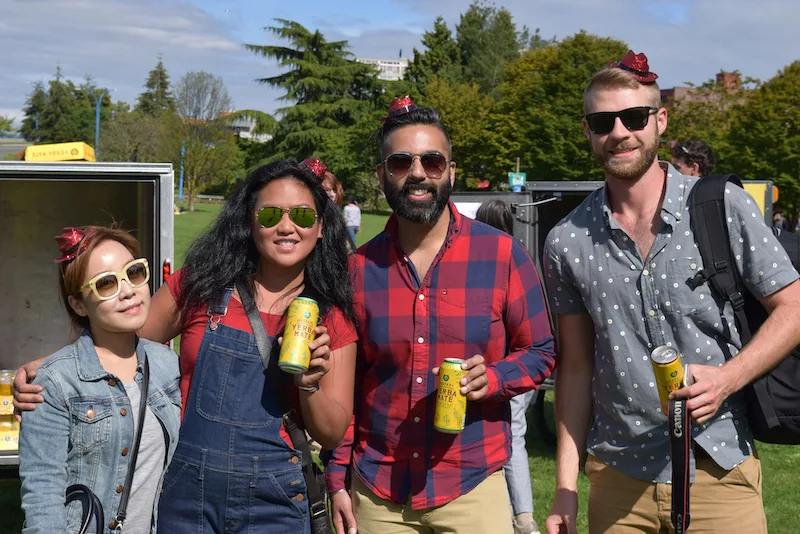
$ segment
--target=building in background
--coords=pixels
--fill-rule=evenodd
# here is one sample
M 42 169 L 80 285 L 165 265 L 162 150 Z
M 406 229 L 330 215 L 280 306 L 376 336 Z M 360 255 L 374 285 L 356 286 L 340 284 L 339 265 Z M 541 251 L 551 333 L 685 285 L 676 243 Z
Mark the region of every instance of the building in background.
M 372 65 L 378 72 L 378 78 L 382 80 L 393 81 L 403 80 L 409 62 L 408 58 L 399 57 L 397 58 L 372 58 L 360 57 L 355 60 L 360 63 Z
M 694 101 L 708 100 L 706 96 L 696 94 L 698 90 L 694 87 L 674 87 L 667 89 L 661 89 L 661 100 L 662 104 L 668 107 L 673 103 L 681 100 Z M 716 76 L 716 86 L 726 88 L 733 93 L 742 89 L 742 83 L 741 74 L 737 72 L 727 72 L 721 71 Z

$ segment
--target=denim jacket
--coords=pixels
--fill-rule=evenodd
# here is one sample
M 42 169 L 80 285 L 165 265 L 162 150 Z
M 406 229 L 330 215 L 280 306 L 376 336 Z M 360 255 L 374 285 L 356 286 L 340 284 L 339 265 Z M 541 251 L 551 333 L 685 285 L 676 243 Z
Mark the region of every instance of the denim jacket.
M 89 486 L 101 501 L 105 515 L 105 532 L 114 532 L 107 527 L 116 515 L 131 455 L 120 453 L 125 448 L 133 448 L 134 419 L 138 414 L 133 412 L 123 384 L 118 378 L 106 372 L 100 363 L 89 331 L 84 331 L 77 341 L 61 349 L 46 360 L 39 369 L 34 383 L 43 386 L 44 403 L 23 416 L 19 446 L 22 507 L 25 513 L 24 534 L 57 532 L 71 534 L 78 531 L 82 506 L 75 501 L 68 507 L 64 506 L 66 487 L 77 483 Z M 161 424 L 167 446 L 165 470 L 177 445 L 180 420 L 179 364 L 177 356 L 166 346 L 138 338 L 136 350 L 138 362 L 136 381 L 141 387 L 143 360 L 146 353 L 150 368 L 150 379 L 147 404 Z M 156 518 L 157 497 L 153 513 Z

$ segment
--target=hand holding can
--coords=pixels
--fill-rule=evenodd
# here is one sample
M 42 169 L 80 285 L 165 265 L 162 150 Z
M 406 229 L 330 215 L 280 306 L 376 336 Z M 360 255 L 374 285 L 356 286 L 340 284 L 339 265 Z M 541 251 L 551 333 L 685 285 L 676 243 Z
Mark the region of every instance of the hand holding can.
M 279 368 L 288 373 L 295 374 L 305 373 L 308 369 L 311 358 L 311 351 L 310 346 L 314 341 L 316 335 L 315 331 L 319 317 L 319 307 L 315 300 L 304 297 L 300 297 L 293 300 L 289 307 L 286 320 L 278 363 Z

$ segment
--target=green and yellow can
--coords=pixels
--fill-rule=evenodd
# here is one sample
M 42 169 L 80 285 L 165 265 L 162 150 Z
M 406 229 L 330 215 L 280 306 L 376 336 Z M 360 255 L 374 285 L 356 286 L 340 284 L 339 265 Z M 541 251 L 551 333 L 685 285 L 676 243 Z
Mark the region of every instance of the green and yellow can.
M 467 398 L 460 391 L 461 386 L 460 381 L 468 372 L 460 368 L 465 360 L 456 358 L 446 358 L 438 371 L 439 381 L 435 407 L 434 428 L 441 432 L 453 434 L 459 433 L 464 430 L 465 425 Z
M 669 403 L 669 394 L 683 387 L 684 383 L 684 369 L 680 353 L 676 349 L 666 346 L 659 346 L 652 351 L 651 356 L 651 361 L 654 371 L 663 413 L 667 415 L 667 407 Z
M 300 297 L 293 300 L 289 306 L 278 363 L 279 368 L 288 373 L 295 374 L 300 374 L 307 371 L 311 357 L 311 351 L 309 346 L 315 339 L 315 329 L 318 323 L 319 313 L 318 303 L 313 299 L 305 297 Z

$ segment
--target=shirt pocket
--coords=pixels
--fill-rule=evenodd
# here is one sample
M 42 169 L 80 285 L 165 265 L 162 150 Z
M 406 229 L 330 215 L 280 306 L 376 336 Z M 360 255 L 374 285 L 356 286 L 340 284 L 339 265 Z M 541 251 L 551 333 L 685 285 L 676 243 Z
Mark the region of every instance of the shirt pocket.
M 438 309 L 435 315 L 436 320 L 437 342 L 448 344 L 483 344 L 488 343 L 490 336 L 490 324 L 492 319 L 491 290 L 483 289 L 445 289 L 437 290 L 436 304 Z
M 82 400 L 72 403 L 70 408 L 72 421 L 71 438 L 72 445 L 80 452 L 87 452 L 108 442 L 111 434 L 112 418 L 113 409 L 111 405 L 93 401 Z
M 666 281 L 665 296 L 662 300 L 663 310 L 667 313 L 693 317 L 719 317 L 719 309 L 707 282 L 692 289 L 689 283 L 703 268 L 701 257 L 679 257 L 671 259 L 666 262 Z

